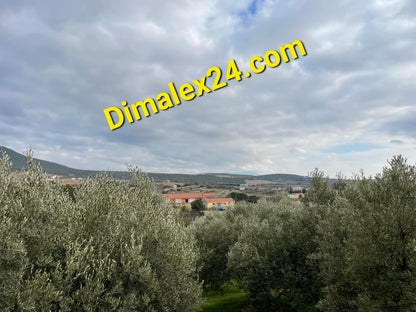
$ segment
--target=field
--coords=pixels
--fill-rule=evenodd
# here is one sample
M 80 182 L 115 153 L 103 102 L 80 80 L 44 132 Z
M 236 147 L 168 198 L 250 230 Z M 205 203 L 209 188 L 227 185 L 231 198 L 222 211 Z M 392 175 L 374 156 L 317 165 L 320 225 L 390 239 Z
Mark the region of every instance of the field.
M 224 290 L 223 294 L 217 292 L 213 292 L 204 294 L 204 299 L 205 303 L 203 304 L 201 312 L 212 312 L 216 311 L 229 312 L 237 312 L 241 311 L 245 301 L 246 294 L 240 290 L 234 285 L 230 284 L 226 284 L 223 289 Z

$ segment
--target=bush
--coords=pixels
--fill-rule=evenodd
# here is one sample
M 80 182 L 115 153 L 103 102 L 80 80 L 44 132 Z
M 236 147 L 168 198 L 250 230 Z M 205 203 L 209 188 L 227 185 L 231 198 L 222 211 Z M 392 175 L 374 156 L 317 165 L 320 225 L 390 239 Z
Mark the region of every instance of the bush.
M 194 240 L 187 229 L 176 221 L 153 184 L 139 170 L 131 170 L 133 185 L 118 183 L 104 175 L 87 181 L 74 192 L 75 202 L 56 182 L 48 181 L 39 166 L 28 156 L 28 169 L 21 180 L 12 180 L 11 165 L 4 153 L 0 160 L 0 307 L 0 311 L 185 311 L 199 305 L 202 288 L 197 277 L 196 263 L 198 258 Z
M 203 202 L 201 202 L 203 201 L 199 199 L 197 200 L 192 201 L 191 205 L 191 209 L 194 211 L 198 211 L 200 212 L 205 210 L 205 207 Z
M 416 311 L 416 167 L 408 165 L 403 156 L 393 158 L 382 172 L 373 179 L 359 176 L 349 182 L 340 177 L 334 187 L 318 169 L 313 172 L 311 189 L 302 203 L 289 200 L 286 194 L 277 194 L 267 200 L 261 200 L 256 204 L 240 202 L 220 215 L 201 218 L 194 224 L 196 236 L 201 252 L 202 275 L 207 284 L 218 288 L 221 283 L 231 278 L 235 279 L 251 301 L 250 311 L 342 311 Z
M 259 199 L 259 197 L 255 195 L 250 195 L 250 196 L 244 193 L 232 192 L 226 197 L 230 197 L 233 198 L 235 202 L 244 201 L 252 203 L 256 203 Z
M 232 227 L 230 227 L 223 214 L 211 214 L 195 220 L 191 227 L 197 240 L 198 247 L 200 248 L 200 257 L 199 266 L 201 267 L 200 276 L 201 281 L 203 281 L 205 289 L 218 290 L 223 284 L 225 282 L 229 280 L 229 275 L 227 269 L 227 254 L 230 247 L 236 239 L 235 234 L 236 234 Z
M 383 172 L 372 179 L 357 177 L 355 181 L 343 187 L 336 199 L 326 203 L 327 215 L 320 223 L 319 252 L 315 255 L 321 269 L 321 276 L 326 285 L 325 290 L 325 299 L 319 304 L 324 311 L 356 310 L 363 311 L 416 311 L 416 237 L 416 167 L 408 165 L 403 157 L 399 156 L 393 158 Z
M 314 305 L 318 302 L 320 285 L 316 277 L 318 272 L 316 267 L 308 258 L 311 253 L 315 251 L 316 245 L 312 239 L 315 234 L 315 226 L 309 212 L 286 197 L 276 197 L 274 202 L 262 200 L 255 205 L 241 225 L 240 234 L 237 241 L 230 249 L 228 256 L 228 267 L 232 276 L 247 293 L 257 311 L 315 311 Z
M 213 289 L 219 289 L 222 284 L 231 279 L 235 279 L 251 300 L 251 308 L 260 311 L 312 311 L 319 298 L 320 284 L 316 281 L 317 269 L 314 263 L 309 260 L 308 256 L 315 251 L 317 245 L 313 240 L 316 226 L 308 210 L 287 198 L 286 194 L 279 194 L 267 201 L 263 200 L 256 204 L 241 202 L 228 209 L 223 213 L 206 216 L 195 221 L 193 227 L 201 252 L 201 277 L 204 281 L 204 286 Z

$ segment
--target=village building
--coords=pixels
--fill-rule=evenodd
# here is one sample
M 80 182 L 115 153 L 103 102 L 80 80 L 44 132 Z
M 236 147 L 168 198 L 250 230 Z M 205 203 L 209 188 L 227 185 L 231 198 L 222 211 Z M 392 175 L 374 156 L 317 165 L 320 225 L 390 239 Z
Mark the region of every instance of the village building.
M 305 195 L 305 194 L 301 192 L 299 192 L 295 193 L 288 194 L 289 196 L 289 198 L 294 199 L 300 199 L 304 197 Z
M 168 204 L 170 204 L 176 207 L 179 207 L 184 206 L 190 208 L 192 202 L 199 199 L 201 200 L 205 198 L 215 198 L 217 194 L 213 193 L 177 193 L 175 194 L 163 194 Z
M 202 200 L 207 209 L 211 210 L 214 209 L 216 210 L 220 208 L 220 207 L 225 208 L 230 207 L 228 206 L 234 205 L 234 200 L 231 198 L 204 198 Z

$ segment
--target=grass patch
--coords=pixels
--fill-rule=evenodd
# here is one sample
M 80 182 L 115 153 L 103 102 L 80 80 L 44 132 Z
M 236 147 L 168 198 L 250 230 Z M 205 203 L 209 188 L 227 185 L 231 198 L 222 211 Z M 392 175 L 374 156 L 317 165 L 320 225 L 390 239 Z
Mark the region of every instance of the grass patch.
M 218 292 L 210 292 L 203 294 L 204 302 L 201 312 L 212 312 L 216 311 L 231 312 L 240 312 L 246 299 L 246 294 L 238 288 L 235 284 L 228 283 L 223 286 L 224 293 L 222 294 Z

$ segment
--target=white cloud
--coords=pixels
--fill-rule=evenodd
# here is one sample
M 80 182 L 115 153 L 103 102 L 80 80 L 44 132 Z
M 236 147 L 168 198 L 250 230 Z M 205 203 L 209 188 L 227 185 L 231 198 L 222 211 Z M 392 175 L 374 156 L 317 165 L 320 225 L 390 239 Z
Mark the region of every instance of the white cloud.
M 0 137 L 2 144 L 21 152 L 31 145 L 37 155 L 75 168 L 123 170 L 127 162 L 152 172 L 228 172 L 255 171 L 259 173 L 285 172 L 304 174 L 318 166 L 332 176 L 339 171 L 349 174 L 363 168 L 370 174 L 378 173 L 391 155 L 402 153 L 413 163 L 416 159 L 416 135 L 413 82 L 416 74 L 414 33 L 416 5 L 410 1 L 345 1 L 336 4 L 325 1 L 257 1 L 255 10 L 251 1 L 151 1 L 90 2 L 76 1 L 61 3 L 47 1 L 36 4 L 18 1 L 0 4 L 0 109 Z M 308 55 L 247 79 L 240 82 L 230 81 L 227 87 L 132 124 L 127 124 L 111 133 L 101 110 L 110 106 L 119 106 L 123 99 L 133 103 L 167 90 L 168 82 L 173 81 L 178 86 L 203 76 L 209 67 L 218 66 L 224 70 L 232 57 L 243 72 L 249 71 L 248 59 L 298 39 L 304 42 Z M 343 154 L 324 152 L 328 149 L 345 144 L 366 144 L 383 148 Z

